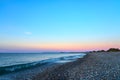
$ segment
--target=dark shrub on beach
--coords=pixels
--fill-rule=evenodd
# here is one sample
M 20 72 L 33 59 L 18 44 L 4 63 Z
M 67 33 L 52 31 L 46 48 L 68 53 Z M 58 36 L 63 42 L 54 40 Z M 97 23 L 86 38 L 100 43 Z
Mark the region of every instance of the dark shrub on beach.
M 100 51 L 96 51 L 99 52 L 105 52 L 105 50 L 98 50 Z
M 120 51 L 120 49 L 118 48 L 111 48 L 106 51 L 108 52 L 116 52 Z
M 105 52 L 105 50 L 100 50 L 96 51 L 90 51 L 91 53 L 100 52 Z

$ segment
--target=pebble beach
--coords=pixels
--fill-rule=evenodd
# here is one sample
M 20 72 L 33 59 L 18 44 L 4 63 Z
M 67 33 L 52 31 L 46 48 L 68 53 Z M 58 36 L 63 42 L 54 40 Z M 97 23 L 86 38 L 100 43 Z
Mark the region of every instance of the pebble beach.
M 77 61 L 72 62 L 57 66 L 57 67 L 45 70 L 45 71 L 39 74 L 38 74 L 31 79 L 34 80 L 120 80 L 120 52 L 98 52 L 94 53 L 88 53 L 84 58 L 76 60 Z
M 91 53 L 85 53 L 87 54 L 83 57 L 85 58 L 78 58 L 76 61 L 64 63 L 65 64 L 51 64 L 47 66 L 37 67 L 32 68 L 25 70 L 17 72 L 13 72 L 13 73 L 0 76 L 0 80 L 120 80 L 120 52 L 93 52 Z

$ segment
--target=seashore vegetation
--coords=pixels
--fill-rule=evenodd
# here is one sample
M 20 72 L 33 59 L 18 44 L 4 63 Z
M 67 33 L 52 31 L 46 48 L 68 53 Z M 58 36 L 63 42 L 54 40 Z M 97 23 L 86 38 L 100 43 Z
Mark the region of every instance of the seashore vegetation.
M 91 51 L 89 51 L 94 53 L 95 52 L 120 52 L 120 49 L 118 48 L 110 48 L 107 50 L 103 50 Z

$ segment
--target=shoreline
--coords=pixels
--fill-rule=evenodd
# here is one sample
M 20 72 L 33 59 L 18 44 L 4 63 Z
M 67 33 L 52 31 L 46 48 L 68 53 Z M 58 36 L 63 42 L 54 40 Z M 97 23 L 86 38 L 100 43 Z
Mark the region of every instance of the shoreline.
M 59 63 L 65 63 L 74 61 L 78 58 L 80 58 L 85 57 L 83 56 L 87 54 L 84 53 L 81 53 L 77 54 L 70 54 L 66 55 L 68 54 L 63 54 L 61 57 L 59 54 L 59 57 L 55 57 L 41 60 L 28 62 L 26 60 L 26 63 L 22 62 L 24 63 L 20 62 L 20 60 L 18 57 L 18 62 L 15 62 L 14 64 L 15 59 L 13 62 L 9 62 L 9 60 L 5 62 L 7 62 L 12 64 L 7 65 L 9 64 L 6 64 L 5 66 L 5 63 L 3 64 L 2 62 L 3 65 L 0 65 L 0 76 L 6 74 L 14 72 L 16 72 L 27 69 L 31 68 L 38 67 L 49 64 L 53 64 L 56 63 L 54 64 Z M 53 56 L 55 55 L 53 54 L 52 54 Z M 42 55 L 37 55 L 40 56 Z M 41 58 L 43 57 L 38 57 Z M 28 54 L 27 56 L 29 56 Z M 46 56 L 45 54 L 44 56 Z M 2 61 L 4 62 L 4 60 Z
M 120 80 L 120 52 L 96 52 L 92 53 L 85 53 L 87 54 L 83 57 L 85 58 L 80 58 L 75 61 L 62 64 L 53 64 L 49 65 L 46 67 L 44 66 L 40 67 L 36 67 L 32 69 L 30 69 L 16 73 L 10 74 L 3 76 L 3 79 L 0 76 L 0 80 Z
M 33 77 L 47 70 L 48 69 L 54 68 L 59 65 L 62 65 L 60 64 L 49 64 L 47 65 L 39 66 L 27 69 L 19 71 L 13 72 L 6 74 L 0 76 L 0 80 L 32 80 Z
M 57 67 L 52 70 L 48 70 L 41 73 L 32 78 L 32 80 L 40 80 L 38 79 L 43 80 L 120 80 L 120 52 L 97 52 L 95 53 L 88 53 L 84 58 L 76 60 L 76 61 L 64 64 Z
M 79 58 L 76 61 L 70 62 L 61 65 L 58 65 L 56 67 L 48 68 L 44 71 L 41 73 L 32 78 L 32 80 L 39 80 L 40 79 L 40 80 L 70 80 L 65 78 L 65 76 L 67 77 L 66 74 L 64 73 L 67 69 L 70 69 L 75 67 L 75 65 L 73 65 L 73 63 L 75 64 L 77 64 L 78 60 L 80 65 L 83 62 L 87 59 L 87 57 L 89 57 L 89 53 L 86 53 L 86 55 L 83 58 Z M 63 74 L 62 76 L 61 74 Z M 50 74 L 53 73 L 53 74 Z M 57 75 L 58 75 L 58 76 Z M 57 76 L 57 77 L 56 77 Z
M 56 58 L 43 60 L 41 61 L 25 64 L 22 64 L 22 66 L 20 65 L 18 65 L 18 70 L 17 70 L 17 66 L 15 66 L 15 68 L 16 70 L 11 72 L 9 72 L 5 74 L 0 75 L 0 80 L 30 80 L 35 76 L 38 74 L 39 74 L 49 69 L 51 69 L 51 70 L 58 66 L 65 64 L 69 62 L 71 62 L 77 59 L 79 57 L 80 58 L 84 57 L 82 56 L 86 54 L 81 53 L 83 54 L 77 55 L 67 56 Z M 13 68 L 14 70 L 14 65 L 9 67 L 8 65 L 8 68 L 12 69 Z M 2 67 L 1 70 L 2 72 Z M 35 65 L 33 64 L 35 63 Z M 30 64 L 30 68 L 29 66 Z M 20 70 L 19 68 L 20 66 Z

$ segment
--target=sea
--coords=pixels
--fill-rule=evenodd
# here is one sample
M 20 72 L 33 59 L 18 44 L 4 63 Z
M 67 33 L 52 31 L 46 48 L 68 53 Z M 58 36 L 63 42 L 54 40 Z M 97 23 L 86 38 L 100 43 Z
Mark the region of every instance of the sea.
M 0 53 L 0 75 L 1 75 L 12 72 L 17 71 L 24 69 L 26 69 L 32 67 L 44 65 L 54 63 L 59 63 L 57 64 L 61 63 L 64 63 L 74 61 L 79 58 L 82 58 L 87 54 L 83 53 L 70 53 L 66 52 L 68 53 L 53 52 L 47 52 L 43 53 Z

